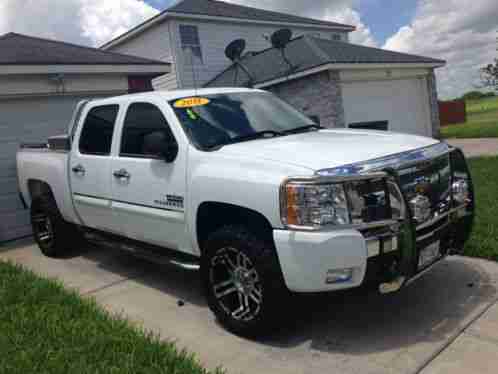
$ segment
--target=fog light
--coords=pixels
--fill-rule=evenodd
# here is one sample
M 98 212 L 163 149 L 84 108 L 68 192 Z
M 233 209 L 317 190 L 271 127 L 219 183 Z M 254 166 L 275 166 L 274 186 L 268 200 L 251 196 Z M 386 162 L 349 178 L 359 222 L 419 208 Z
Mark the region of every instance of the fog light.
M 351 268 L 347 268 L 345 269 L 340 269 L 328 270 L 326 277 L 326 284 L 344 283 L 349 281 L 352 279 L 353 273 L 353 269 Z
M 463 179 L 461 179 L 454 182 L 453 181 L 452 187 L 452 191 L 454 200 L 459 204 L 463 204 L 469 201 L 470 192 L 469 191 L 469 187 L 467 181 Z

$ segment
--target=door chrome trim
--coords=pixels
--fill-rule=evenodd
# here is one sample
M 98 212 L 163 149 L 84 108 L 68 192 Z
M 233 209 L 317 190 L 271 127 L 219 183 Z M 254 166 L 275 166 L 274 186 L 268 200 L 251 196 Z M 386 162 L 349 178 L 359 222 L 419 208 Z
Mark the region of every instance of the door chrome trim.
M 111 201 L 108 199 L 99 198 L 91 196 L 75 193 L 73 194 L 74 200 L 75 202 L 80 204 L 97 207 L 102 208 L 110 208 L 111 206 Z
M 133 214 L 136 214 L 152 218 L 157 218 L 177 223 L 185 223 L 185 215 L 183 211 L 179 211 L 160 208 L 128 203 L 126 202 L 111 200 L 111 207 L 117 211 Z

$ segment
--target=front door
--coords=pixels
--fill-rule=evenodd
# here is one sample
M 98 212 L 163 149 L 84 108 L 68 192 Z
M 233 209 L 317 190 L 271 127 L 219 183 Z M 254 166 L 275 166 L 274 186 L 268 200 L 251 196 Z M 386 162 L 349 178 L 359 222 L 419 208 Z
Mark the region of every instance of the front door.
M 174 161 L 167 163 L 158 148 L 158 141 L 162 144 L 178 144 L 165 117 L 158 103 L 146 102 L 136 102 L 130 104 L 126 110 L 121 133 L 121 142 L 115 156 L 112 160 L 111 174 L 112 204 L 115 216 L 119 221 L 127 237 L 176 250 L 188 251 L 189 245 L 184 211 L 186 152 L 180 149 Z
M 116 226 L 113 218 L 111 206 L 111 156 L 111 148 L 115 125 L 119 110 L 119 105 L 105 105 L 103 106 L 90 106 L 82 117 L 84 121 L 83 125 L 78 127 L 75 137 L 78 141 L 73 145 L 69 168 L 70 179 L 73 199 L 77 213 L 85 226 L 107 231 L 119 232 L 120 228 Z

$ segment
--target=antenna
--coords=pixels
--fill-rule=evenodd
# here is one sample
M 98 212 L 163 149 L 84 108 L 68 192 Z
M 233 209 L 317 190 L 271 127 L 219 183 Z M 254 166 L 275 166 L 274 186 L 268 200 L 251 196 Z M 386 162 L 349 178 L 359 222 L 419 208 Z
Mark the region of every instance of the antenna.
M 292 39 L 292 31 L 289 29 L 281 29 L 276 31 L 272 34 L 271 39 L 272 46 L 280 51 L 284 60 L 289 66 L 292 71 L 294 68 L 292 64 L 289 60 L 285 54 L 285 49 L 287 45 Z
M 253 87 L 253 78 L 251 74 L 247 68 L 242 64 L 241 59 L 242 54 L 246 47 L 246 41 L 243 39 L 237 39 L 233 41 L 226 47 L 225 52 L 226 57 L 232 61 L 236 67 L 239 67 L 246 73 L 249 78 L 249 82 L 248 83 L 249 87 Z M 234 81 L 233 85 L 236 85 L 238 77 L 238 68 L 235 70 Z

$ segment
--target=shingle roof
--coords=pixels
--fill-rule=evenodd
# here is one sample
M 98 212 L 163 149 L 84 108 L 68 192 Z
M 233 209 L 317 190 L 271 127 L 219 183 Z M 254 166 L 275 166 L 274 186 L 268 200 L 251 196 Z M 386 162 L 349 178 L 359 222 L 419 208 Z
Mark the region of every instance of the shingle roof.
M 95 48 L 85 47 L 73 44 L 23 35 L 14 33 L 8 33 L 0 37 L 0 65 L 169 65 L 164 62 L 99 50 Z
M 229 3 L 216 0 L 183 0 L 170 7 L 139 25 L 129 30 L 123 34 L 111 40 L 100 47 L 104 49 L 108 47 L 118 40 L 122 40 L 134 32 L 142 32 L 151 25 L 172 13 L 203 16 L 218 17 L 223 17 L 237 19 L 271 22 L 278 24 L 303 24 L 313 26 L 334 27 L 344 29 L 347 31 L 354 31 L 357 27 L 350 25 L 303 17 L 279 12 L 271 11 Z
M 221 17 L 225 17 L 256 20 L 262 21 L 290 23 L 298 23 L 316 25 L 343 27 L 354 29 L 354 26 L 347 25 L 338 23 L 308 18 L 293 15 L 284 13 L 271 11 L 255 8 L 214 0 L 184 0 L 166 10 L 166 12 L 171 12 L 195 14 Z
M 415 63 L 427 63 L 444 64 L 445 61 L 431 58 L 401 53 L 342 42 L 329 40 L 307 35 L 293 39 L 286 47 L 285 52 L 286 57 L 293 67 L 291 74 L 302 72 L 327 64 L 392 64 Z M 289 75 L 290 68 L 288 64 L 283 58 L 279 50 L 272 48 L 256 53 L 249 53 L 242 58 L 242 62 L 252 75 L 253 84 L 260 84 Z M 204 85 L 208 87 L 247 86 L 250 78 L 240 69 L 236 69 L 235 64 L 231 66 Z

